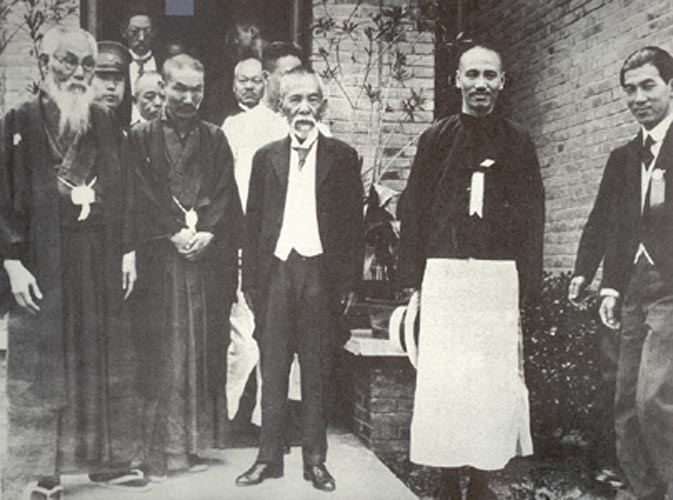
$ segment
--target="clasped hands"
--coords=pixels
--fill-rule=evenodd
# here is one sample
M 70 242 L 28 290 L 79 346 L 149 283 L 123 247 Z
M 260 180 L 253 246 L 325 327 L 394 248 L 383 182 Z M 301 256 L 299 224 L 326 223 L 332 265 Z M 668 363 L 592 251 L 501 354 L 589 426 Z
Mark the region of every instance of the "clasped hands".
M 214 234 L 206 231 L 199 231 L 195 233 L 186 228 L 183 228 L 169 239 L 174 245 L 179 254 L 180 254 L 190 261 L 196 261 L 200 259 L 214 238 Z

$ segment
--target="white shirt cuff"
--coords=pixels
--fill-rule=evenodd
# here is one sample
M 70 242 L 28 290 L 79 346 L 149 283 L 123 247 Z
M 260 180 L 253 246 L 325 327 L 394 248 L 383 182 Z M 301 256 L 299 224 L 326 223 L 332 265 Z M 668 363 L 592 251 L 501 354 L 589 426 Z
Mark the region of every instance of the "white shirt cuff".
M 620 294 L 617 290 L 610 288 L 602 288 L 600 291 L 600 296 L 604 297 L 605 296 L 611 296 L 616 298 L 620 298 Z

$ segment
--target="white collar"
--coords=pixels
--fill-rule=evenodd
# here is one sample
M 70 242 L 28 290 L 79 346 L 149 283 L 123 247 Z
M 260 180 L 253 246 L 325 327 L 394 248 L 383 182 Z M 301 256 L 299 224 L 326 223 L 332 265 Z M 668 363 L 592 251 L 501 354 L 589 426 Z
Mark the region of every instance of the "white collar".
M 673 112 L 667 116 L 653 128 L 649 131 L 642 127 L 641 126 L 642 132 L 643 144 L 649 134 L 656 143 L 661 143 L 665 137 L 670 126 L 673 121 Z
M 134 62 L 142 62 L 144 63 L 148 61 L 153 58 L 153 54 L 152 50 L 148 51 L 145 55 L 146 56 L 141 56 L 134 52 L 133 50 L 129 49 L 129 52 Z
M 310 149 L 315 142 L 318 138 L 318 132 L 317 127 L 314 127 L 304 141 L 300 143 L 296 136 L 293 132 L 290 133 L 291 147 L 294 149 Z

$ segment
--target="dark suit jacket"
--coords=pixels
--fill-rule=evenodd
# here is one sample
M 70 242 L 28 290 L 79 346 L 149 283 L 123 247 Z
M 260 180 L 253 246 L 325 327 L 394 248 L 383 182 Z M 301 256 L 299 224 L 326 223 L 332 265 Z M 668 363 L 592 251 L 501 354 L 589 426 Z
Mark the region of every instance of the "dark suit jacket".
M 320 135 L 317 144 L 316 171 L 316 203 L 320 236 L 323 249 L 325 276 L 331 293 L 337 294 L 356 289 L 361 279 L 364 253 L 363 232 L 363 193 L 356 151 L 342 141 Z M 243 248 L 242 289 L 256 298 L 264 298 L 267 292 L 276 246 L 283 220 L 288 181 L 290 150 L 290 139 L 287 137 L 262 147 L 254 156 L 251 175 L 246 217 L 246 237 Z
M 603 173 L 598 193 L 591 212 L 583 229 L 577 253 L 573 276 L 583 276 L 589 284 L 593 279 L 600 263 L 603 259 L 607 248 L 607 240 L 611 201 L 616 187 L 613 183 L 620 178 L 609 171 L 615 168 L 614 162 L 606 167 Z
M 666 282 L 673 287 L 673 126 L 667 132 L 654 167 L 665 170 L 666 188 L 664 205 L 657 210 L 653 210 L 647 218 L 641 217 L 641 173 L 642 169 L 640 155 L 642 140 L 641 133 L 627 144 L 614 150 L 610 155 L 604 175 L 604 181 L 610 200 L 605 203 L 604 210 L 609 210 L 609 215 L 601 217 L 608 220 L 607 247 L 604 266 L 603 288 L 612 288 L 623 294 L 627 286 L 633 267 L 633 262 L 641 239 L 645 238 L 646 247 L 658 270 Z

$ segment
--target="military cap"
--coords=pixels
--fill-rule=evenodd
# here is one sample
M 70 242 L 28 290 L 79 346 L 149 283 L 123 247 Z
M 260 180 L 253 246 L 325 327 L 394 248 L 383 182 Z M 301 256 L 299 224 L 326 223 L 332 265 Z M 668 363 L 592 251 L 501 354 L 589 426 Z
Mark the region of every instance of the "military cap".
M 125 74 L 130 61 L 130 56 L 127 49 L 120 43 L 112 41 L 101 41 L 97 43 L 98 49 L 98 55 L 96 63 L 96 73 L 116 73 Z

